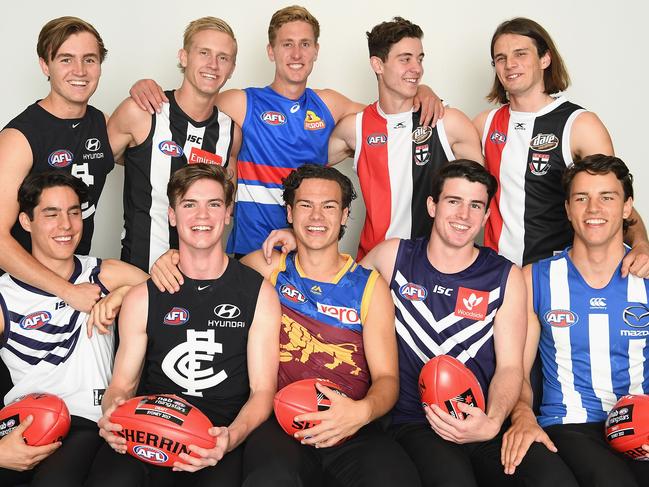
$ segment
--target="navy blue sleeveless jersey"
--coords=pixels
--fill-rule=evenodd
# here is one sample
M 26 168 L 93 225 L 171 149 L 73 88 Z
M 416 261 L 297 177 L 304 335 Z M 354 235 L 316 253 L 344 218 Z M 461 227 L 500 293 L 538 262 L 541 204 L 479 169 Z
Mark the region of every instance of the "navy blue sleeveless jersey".
M 401 240 L 389 289 L 395 304 L 395 319 L 399 356 L 400 388 L 399 398 L 392 412 L 393 423 L 426 422 L 418 390 L 418 378 L 422 367 L 432 357 L 445 354 L 456 358 L 466 365 L 476 376 L 486 397 L 496 366 L 493 333 L 494 318 L 503 301 L 509 272 L 513 264 L 490 249 L 481 246 L 476 261 L 459 273 L 447 274 L 440 272 L 432 266 L 427 256 L 428 239 Z

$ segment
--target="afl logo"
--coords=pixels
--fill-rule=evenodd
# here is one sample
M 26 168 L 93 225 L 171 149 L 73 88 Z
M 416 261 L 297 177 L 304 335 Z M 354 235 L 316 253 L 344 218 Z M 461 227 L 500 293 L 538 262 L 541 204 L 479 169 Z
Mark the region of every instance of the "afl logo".
M 387 135 L 386 135 L 382 133 L 373 133 L 368 136 L 366 140 L 368 145 L 373 146 L 378 146 L 383 145 L 388 142 L 387 141 Z
M 173 307 L 165 316 L 163 322 L 164 324 L 172 326 L 177 326 L 185 324 L 189 319 L 189 313 L 186 309 L 178 307 Z
M 164 154 L 168 156 L 175 157 L 183 157 L 183 150 L 178 144 L 171 140 L 165 140 L 160 143 L 158 147 L 160 151 Z
M 37 311 L 25 316 L 20 320 L 19 325 L 22 329 L 31 330 L 38 329 L 45 325 L 50 321 L 52 316 L 49 312 L 45 311 Z
M 271 111 L 267 111 L 261 114 L 261 120 L 267 124 L 275 126 L 278 125 L 282 125 L 286 123 L 286 116 L 279 112 Z
M 215 315 L 221 318 L 226 319 L 233 319 L 239 316 L 241 313 L 240 309 L 236 306 L 231 304 L 220 304 L 214 308 Z
M 577 323 L 579 318 L 577 314 L 569 310 L 564 310 L 559 309 L 555 310 L 551 310 L 546 313 L 544 317 L 545 322 L 553 327 L 562 328 L 567 328 L 572 326 Z
M 48 162 L 50 166 L 58 168 L 63 168 L 69 166 L 73 161 L 73 154 L 68 150 L 62 149 L 58 149 L 50 154 L 48 158 Z
M 147 462 L 152 463 L 164 463 L 168 460 L 168 456 L 162 451 L 156 448 L 151 447 L 146 445 L 136 445 L 133 449 L 134 454 L 139 458 Z
M 287 299 L 295 303 L 303 303 L 307 301 L 303 294 L 291 285 L 287 284 L 288 285 L 283 285 L 280 289 L 280 293 Z
M 399 290 L 400 295 L 408 300 L 413 301 L 423 301 L 427 296 L 428 292 L 426 288 L 420 285 L 412 283 L 408 283 L 401 286 Z
M 497 131 L 495 131 L 491 133 L 490 138 L 491 141 L 497 144 L 503 144 L 505 143 L 507 138 L 505 134 L 501 132 Z

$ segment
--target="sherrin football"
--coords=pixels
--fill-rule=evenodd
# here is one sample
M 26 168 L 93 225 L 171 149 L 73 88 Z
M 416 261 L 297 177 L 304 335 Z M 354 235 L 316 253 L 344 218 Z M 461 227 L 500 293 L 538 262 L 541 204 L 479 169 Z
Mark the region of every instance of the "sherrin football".
M 189 452 L 189 444 L 208 449 L 215 448 L 216 439 L 207 432 L 213 425 L 202 412 L 185 400 L 175 395 L 146 395 L 132 398 L 114 410 L 110 418 L 111 422 L 122 426 L 122 430 L 115 433 L 126 439 L 127 453 L 144 462 L 165 467 L 172 467 L 175 461 L 183 461 L 178 457 L 182 453 L 199 456 Z
M 649 395 L 627 395 L 621 397 L 609 413 L 605 425 L 605 435 L 610 446 L 615 450 L 634 460 L 647 460 L 642 445 L 649 444 Z
M 471 370 L 458 360 L 448 355 L 441 355 L 432 358 L 423 366 L 419 378 L 419 390 L 422 406 L 436 404 L 455 418 L 464 419 L 464 415 L 457 406 L 457 403 L 462 402 L 478 407 L 485 412 L 485 399 L 480 384 Z
M 27 444 L 33 446 L 40 446 L 53 443 L 62 440 L 68 433 L 70 426 L 70 414 L 64 401 L 56 395 L 45 393 L 31 393 L 17 399 L 8 405 L 0 411 L 0 437 L 7 435 L 29 416 L 33 415 L 33 423 L 24 431 L 23 436 Z

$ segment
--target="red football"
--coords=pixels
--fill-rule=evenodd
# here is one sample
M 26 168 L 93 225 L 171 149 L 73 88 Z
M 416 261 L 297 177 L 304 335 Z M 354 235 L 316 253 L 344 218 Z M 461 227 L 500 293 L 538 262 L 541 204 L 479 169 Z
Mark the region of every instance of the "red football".
M 181 461 L 178 456 L 182 453 L 199 456 L 189 452 L 189 444 L 208 449 L 214 448 L 216 444 L 215 438 L 208 433 L 213 424 L 202 412 L 185 400 L 175 395 L 150 395 L 131 398 L 112 412 L 110 422 L 122 425 L 122 431 L 116 433 L 126 439 L 127 452 L 136 458 L 158 466 L 171 467 L 175 461 Z
M 453 416 L 464 420 L 464 415 L 457 406 L 457 402 L 463 402 L 472 406 L 476 406 L 485 411 L 485 401 L 482 389 L 474 374 L 460 361 L 448 355 L 441 355 L 432 358 L 425 364 L 420 373 L 419 380 L 419 389 L 422 405 L 428 405 L 435 404 Z
M 27 444 L 33 446 L 41 446 L 62 440 L 68 433 L 70 426 L 70 414 L 64 401 L 56 395 L 45 393 L 31 393 L 19 398 L 0 411 L 0 438 L 15 429 L 30 413 L 33 417 L 33 423 L 24 431 L 23 436 Z
M 646 452 L 642 448 L 642 444 L 649 444 L 649 395 L 627 395 L 620 398 L 608 415 L 605 425 L 605 435 L 610 446 L 615 450 L 624 454 L 628 457 L 635 460 L 646 460 L 645 456 Z
M 325 379 L 310 378 L 297 381 L 286 386 L 276 393 L 274 400 L 274 411 L 278 422 L 284 431 L 292 437 L 296 431 L 307 429 L 317 425 L 320 421 L 295 421 L 294 417 L 300 414 L 327 410 L 331 405 L 330 400 L 315 387 L 317 382 L 330 388 L 341 395 L 345 395 L 337 385 Z

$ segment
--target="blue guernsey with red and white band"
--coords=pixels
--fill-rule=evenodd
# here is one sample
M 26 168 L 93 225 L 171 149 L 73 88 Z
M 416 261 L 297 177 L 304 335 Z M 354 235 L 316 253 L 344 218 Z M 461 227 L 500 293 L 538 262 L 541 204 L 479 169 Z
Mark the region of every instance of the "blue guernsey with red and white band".
M 486 168 L 499 182 L 498 190 L 491 204 L 491 214 L 486 224 L 484 239 L 485 245 L 494 249 L 518 265 L 525 265 L 550 256 L 566 247 L 572 241 L 572 228 L 567 218 L 564 206 L 565 197 L 561 182 L 563 174 L 572 161 L 570 138 L 573 122 L 585 110 L 569 101 L 564 97 L 559 97 L 539 111 L 531 113 L 512 111 L 508 104 L 496 109 L 489 114 L 484 127 L 482 143 L 484 150 Z
M 627 394 L 649 394 L 649 372 L 647 340 L 649 333 L 648 281 L 632 275 L 622 279 L 619 265 L 608 284 L 600 289 L 591 288 L 573 264 L 567 250 L 557 256 L 535 263 L 532 268 L 534 310 L 538 317 L 541 329 L 539 348 L 543 366 L 543 397 L 538 420 L 541 426 L 565 423 L 580 423 L 604 421 L 608 413 L 620 397 Z
M 293 170 L 307 163 L 326 165 L 328 157 L 328 139 L 336 123 L 327 106 L 313 90 L 307 88 L 300 98 L 292 101 L 269 88 L 246 88 L 247 108 L 242 130 L 243 139 L 237 163 L 238 183 L 233 226 L 227 245 L 227 252 L 245 254 L 258 249 L 272 230 L 287 227 L 286 213 L 282 196 L 282 180 Z
M 495 372 L 496 360 L 494 346 L 494 320 L 497 312 L 503 302 L 508 278 L 512 263 L 492 250 L 485 247 L 480 247 L 478 256 L 472 264 L 462 271 L 455 274 L 445 274 L 434 268 L 427 257 L 428 239 L 401 240 L 390 285 L 391 294 L 395 305 L 395 318 L 399 355 L 400 387 L 399 399 L 392 412 L 393 423 L 427 422 L 418 392 L 418 378 L 422 367 L 432 357 L 445 354 L 456 358 L 467 366 L 477 377 L 486 399 L 491 380 Z
M 344 393 L 355 400 L 365 397 L 370 385 L 370 376 L 363 348 L 363 325 L 368 313 L 376 281 L 379 276 L 378 271 L 371 271 L 360 266 L 349 255 L 345 264 L 331 282 L 320 282 L 305 277 L 295 253 L 282 255 L 279 267 L 270 278 L 279 295 L 282 311 L 282 324 L 280 334 L 280 360 L 278 389 L 301 379 L 317 377 L 330 380 L 340 386 Z

